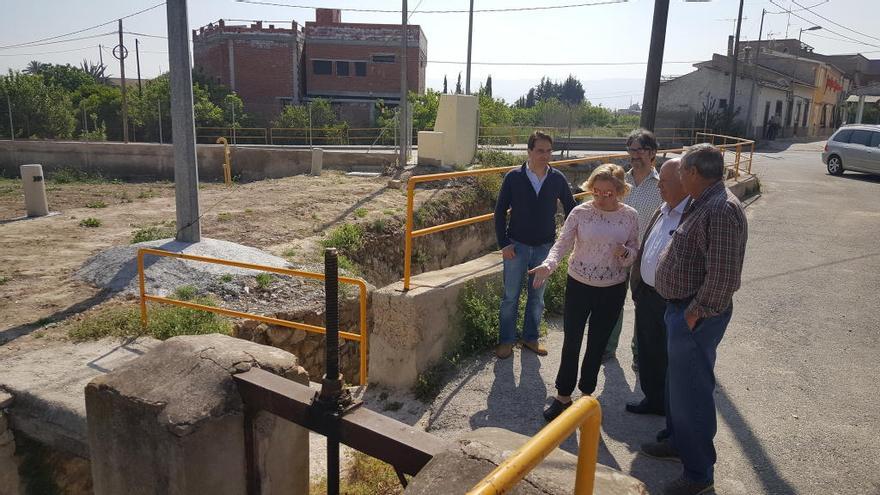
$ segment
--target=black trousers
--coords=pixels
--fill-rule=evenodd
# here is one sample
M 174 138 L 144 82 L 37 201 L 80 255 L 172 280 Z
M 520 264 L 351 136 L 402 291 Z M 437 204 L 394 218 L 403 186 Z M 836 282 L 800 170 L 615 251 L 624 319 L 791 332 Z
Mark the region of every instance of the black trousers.
M 635 290 L 635 330 L 637 337 L 640 385 L 648 405 L 662 411 L 665 406 L 665 394 L 667 363 L 667 331 L 664 318 L 667 304 L 654 288 L 642 282 Z
M 624 303 L 627 289 L 627 282 L 608 287 L 597 287 L 586 285 L 568 276 L 567 281 L 564 306 L 564 339 L 560 366 L 556 380 L 556 388 L 560 396 L 570 396 L 574 390 L 576 382 L 582 393 L 589 395 L 595 391 L 602 355 Z M 589 326 L 586 351 L 581 366 L 580 380 L 577 382 L 579 357 L 586 324 L 589 319 Z

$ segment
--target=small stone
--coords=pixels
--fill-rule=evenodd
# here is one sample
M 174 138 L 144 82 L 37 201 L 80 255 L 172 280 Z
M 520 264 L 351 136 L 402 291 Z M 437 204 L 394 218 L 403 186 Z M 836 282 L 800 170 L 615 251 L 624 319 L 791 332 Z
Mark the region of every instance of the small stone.
M 388 181 L 387 186 L 388 188 L 397 189 L 401 189 L 404 183 L 400 180 L 394 179 Z
M 248 286 L 244 286 L 243 290 L 245 294 L 250 294 L 250 288 Z

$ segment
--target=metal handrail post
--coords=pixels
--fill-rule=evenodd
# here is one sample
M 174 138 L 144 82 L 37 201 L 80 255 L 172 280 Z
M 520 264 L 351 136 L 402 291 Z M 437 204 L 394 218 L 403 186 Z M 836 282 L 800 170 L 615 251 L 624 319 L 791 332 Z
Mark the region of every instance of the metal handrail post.
M 735 148 L 736 152 L 735 159 L 735 179 L 739 179 L 739 172 L 741 156 L 741 144 L 737 144 Z

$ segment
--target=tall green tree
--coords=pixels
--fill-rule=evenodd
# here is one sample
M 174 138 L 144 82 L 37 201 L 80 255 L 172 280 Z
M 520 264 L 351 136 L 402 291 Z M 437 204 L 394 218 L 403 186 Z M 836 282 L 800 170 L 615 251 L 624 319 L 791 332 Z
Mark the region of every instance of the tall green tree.
M 15 137 L 36 137 L 54 139 L 64 139 L 72 137 L 74 126 L 73 108 L 69 95 L 60 87 L 47 85 L 41 76 L 9 71 L 7 76 L 0 77 L 0 93 L 7 95 L 11 106 Z M 3 135 L 8 136 L 10 132 L 8 118 L 2 119 Z M 8 113 L 8 107 L 4 96 L 2 104 L 6 113 Z
M 487 96 L 492 97 L 493 95 L 492 82 L 492 78 L 490 74 L 487 78 L 486 84 L 485 85 L 483 91 Z

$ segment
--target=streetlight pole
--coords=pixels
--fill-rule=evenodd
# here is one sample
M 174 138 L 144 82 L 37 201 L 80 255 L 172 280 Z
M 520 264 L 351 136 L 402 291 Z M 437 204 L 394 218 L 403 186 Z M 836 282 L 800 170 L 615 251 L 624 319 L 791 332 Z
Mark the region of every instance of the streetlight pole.
M 728 128 L 732 125 L 734 110 L 735 93 L 738 67 L 738 62 L 739 46 L 741 27 L 742 15 L 744 0 L 740 0 L 735 38 L 731 64 L 731 76 L 730 89 L 726 117 Z
M 757 76 L 759 55 L 761 50 L 761 43 L 763 27 L 764 17 L 767 12 L 763 8 L 759 30 L 758 42 L 756 46 L 755 53 L 753 61 L 752 82 L 748 107 L 747 116 L 748 122 L 746 127 L 748 132 L 751 127 L 754 132 L 753 103 L 756 99 Z M 757 137 L 753 135 L 752 138 Z
M 471 67 L 472 42 L 473 22 L 473 7 L 474 1 L 470 0 L 469 18 L 468 41 L 467 55 L 466 76 L 466 83 L 465 94 L 470 95 Z
M 645 85 L 640 123 L 640 127 L 653 131 L 655 126 L 661 73 L 669 5 L 669 0 L 655 0 L 651 38 Z
M 822 29 L 822 27 L 820 26 L 813 26 L 805 29 L 800 27 L 798 41 L 801 42 L 801 37 L 803 32 L 806 31 L 813 31 Z

